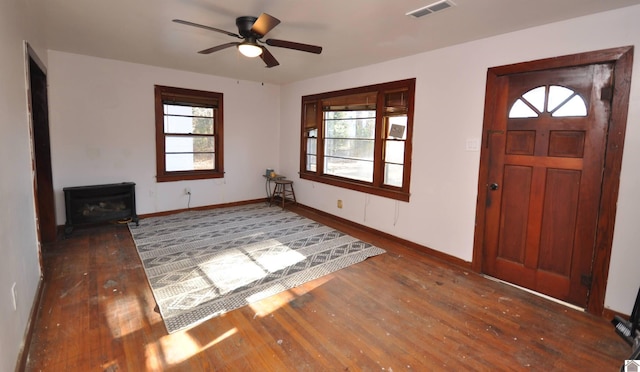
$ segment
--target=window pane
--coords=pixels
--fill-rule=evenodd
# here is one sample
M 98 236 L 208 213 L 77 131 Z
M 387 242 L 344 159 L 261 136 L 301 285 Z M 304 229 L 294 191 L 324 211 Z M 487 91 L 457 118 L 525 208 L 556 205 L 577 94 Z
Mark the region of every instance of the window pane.
M 356 119 L 375 118 L 376 112 L 375 110 L 347 110 L 343 111 L 324 111 L 325 120 L 340 119 Z
M 317 139 L 315 138 L 308 138 L 307 141 L 307 153 L 310 154 L 317 154 Z
M 213 118 L 190 117 L 180 116 L 170 116 L 166 115 L 164 118 L 164 133 L 183 134 L 187 134 L 191 133 L 198 134 L 213 134 Z
M 165 139 L 165 152 L 169 153 L 175 153 L 184 152 L 193 153 L 193 139 L 189 137 L 175 137 L 166 136 Z
M 314 155 L 307 155 L 306 170 L 314 172 L 317 170 L 317 157 Z
M 325 113 L 325 138 L 362 138 L 373 139 L 375 136 L 375 111 L 331 111 Z
M 165 158 L 165 163 L 166 171 L 181 171 L 204 170 L 213 170 L 215 162 L 215 154 L 167 154 Z
M 164 104 L 164 115 L 174 115 L 193 116 L 206 117 L 213 118 L 213 108 L 197 107 L 186 105 L 178 105 Z
M 201 117 L 212 118 L 213 116 L 214 110 L 213 108 L 201 107 L 192 107 L 192 115 L 197 117 Z
M 546 96 L 546 90 L 544 86 L 540 86 L 529 91 L 521 96 L 524 98 L 538 110 L 538 112 L 544 112 L 544 104 Z
M 197 152 L 215 152 L 214 137 L 206 136 L 208 137 L 190 136 L 165 136 L 165 153 L 175 153 L 186 152 L 190 153 Z
M 215 152 L 215 142 L 214 137 L 206 136 L 208 137 L 193 137 L 194 150 L 193 151 L 198 153 L 207 152 Z
M 194 117 L 192 123 L 193 124 L 192 131 L 193 134 L 214 134 L 214 123 L 213 118 L 206 118 Z
M 193 154 L 194 160 L 194 170 L 213 170 L 215 167 L 215 154 L 211 153 L 205 153 L 201 154 Z
M 307 130 L 307 145 L 306 150 L 307 152 L 305 169 L 308 171 L 315 172 L 317 171 L 317 139 L 318 129 Z
M 339 158 L 334 158 L 325 156 L 324 169 L 326 174 L 333 175 L 358 180 L 369 182 L 373 182 L 373 162 L 360 160 Z
M 552 115 L 554 117 L 563 117 L 578 116 L 582 117 L 587 116 L 587 110 L 586 105 L 583 99 L 580 96 L 576 95 L 567 102 L 555 111 Z
M 325 155 L 329 156 L 350 158 L 366 160 L 373 160 L 374 154 L 374 148 L 375 142 L 373 139 L 369 140 L 343 139 L 327 139 L 325 142 Z
M 385 162 L 389 163 L 404 164 L 404 145 L 405 145 L 404 141 L 387 140 L 385 148 Z
M 549 92 L 548 103 L 548 107 L 546 111 L 551 112 L 556 109 L 559 105 L 573 94 L 573 90 L 560 86 L 550 86 Z
M 385 163 L 385 167 L 384 184 L 397 187 L 402 187 L 403 171 L 403 165 Z
M 168 116 L 164 115 L 164 133 L 181 133 L 188 134 L 192 132 L 193 125 L 191 117 L 177 116 Z
M 165 104 L 163 106 L 165 115 L 169 114 L 170 115 L 186 115 L 190 116 L 192 112 L 192 106 L 191 106 Z
M 513 105 L 509 113 L 509 118 L 529 118 L 538 117 L 538 114 L 520 99 L 518 99 Z

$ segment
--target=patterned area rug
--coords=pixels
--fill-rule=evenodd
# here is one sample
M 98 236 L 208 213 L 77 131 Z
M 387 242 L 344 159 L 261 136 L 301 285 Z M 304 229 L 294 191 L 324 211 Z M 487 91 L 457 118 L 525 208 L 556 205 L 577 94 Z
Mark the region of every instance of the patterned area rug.
M 291 288 L 385 252 L 379 248 L 299 215 L 276 207 L 269 207 L 262 203 L 237 207 L 200 211 L 192 211 L 166 216 L 141 219 L 138 227 L 131 223 L 129 227 L 168 332 L 172 333 L 192 327 L 206 320 Z

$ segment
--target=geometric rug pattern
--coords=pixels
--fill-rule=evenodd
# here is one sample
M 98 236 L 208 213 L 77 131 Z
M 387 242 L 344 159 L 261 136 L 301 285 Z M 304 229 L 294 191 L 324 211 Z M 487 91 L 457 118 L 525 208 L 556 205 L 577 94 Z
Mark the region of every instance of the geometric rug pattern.
M 385 252 L 379 248 L 299 215 L 277 207 L 270 207 L 262 203 L 201 211 L 189 211 L 171 215 L 140 219 L 138 226 L 129 222 L 129 228 L 166 327 L 169 334 L 190 328 L 206 320 L 318 278 Z

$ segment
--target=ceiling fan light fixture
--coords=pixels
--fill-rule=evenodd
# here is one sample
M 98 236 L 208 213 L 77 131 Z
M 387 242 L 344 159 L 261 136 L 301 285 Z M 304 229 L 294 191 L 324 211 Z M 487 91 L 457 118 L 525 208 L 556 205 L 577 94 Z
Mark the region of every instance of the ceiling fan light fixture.
M 235 46 L 242 55 L 250 58 L 254 58 L 260 56 L 268 69 L 280 65 L 277 60 L 263 44 L 276 47 L 317 54 L 322 53 L 322 47 L 318 46 L 277 39 L 267 39 L 264 41 L 260 40 L 275 27 L 280 23 L 280 20 L 266 13 L 262 13 L 259 17 L 247 16 L 243 16 L 236 18 L 236 25 L 238 29 L 238 33 L 231 32 L 216 28 L 174 18 L 173 22 L 195 27 L 201 28 L 227 35 L 242 40 L 221 44 L 213 47 L 198 51 L 199 54 L 209 54 L 230 48 Z M 443 1 L 451 1 L 449 0 L 440 0 Z
M 255 43 L 250 41 L 247 41 L 240 43 L 237 47 L 241 54 L 245 56 L 250 58 L 254 58 L 260 56 L 263 52 L 262 48 Z

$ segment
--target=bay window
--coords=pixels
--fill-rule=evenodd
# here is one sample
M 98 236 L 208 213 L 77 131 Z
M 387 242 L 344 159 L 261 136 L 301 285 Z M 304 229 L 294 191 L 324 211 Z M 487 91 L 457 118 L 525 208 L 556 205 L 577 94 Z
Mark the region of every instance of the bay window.
M 411 141 L 415 79 L 405 80 L 302 97 L 301 157 L 300 172 L 301 178 L 329 184 L 405 201 L 409 201 L 411 153 Z

